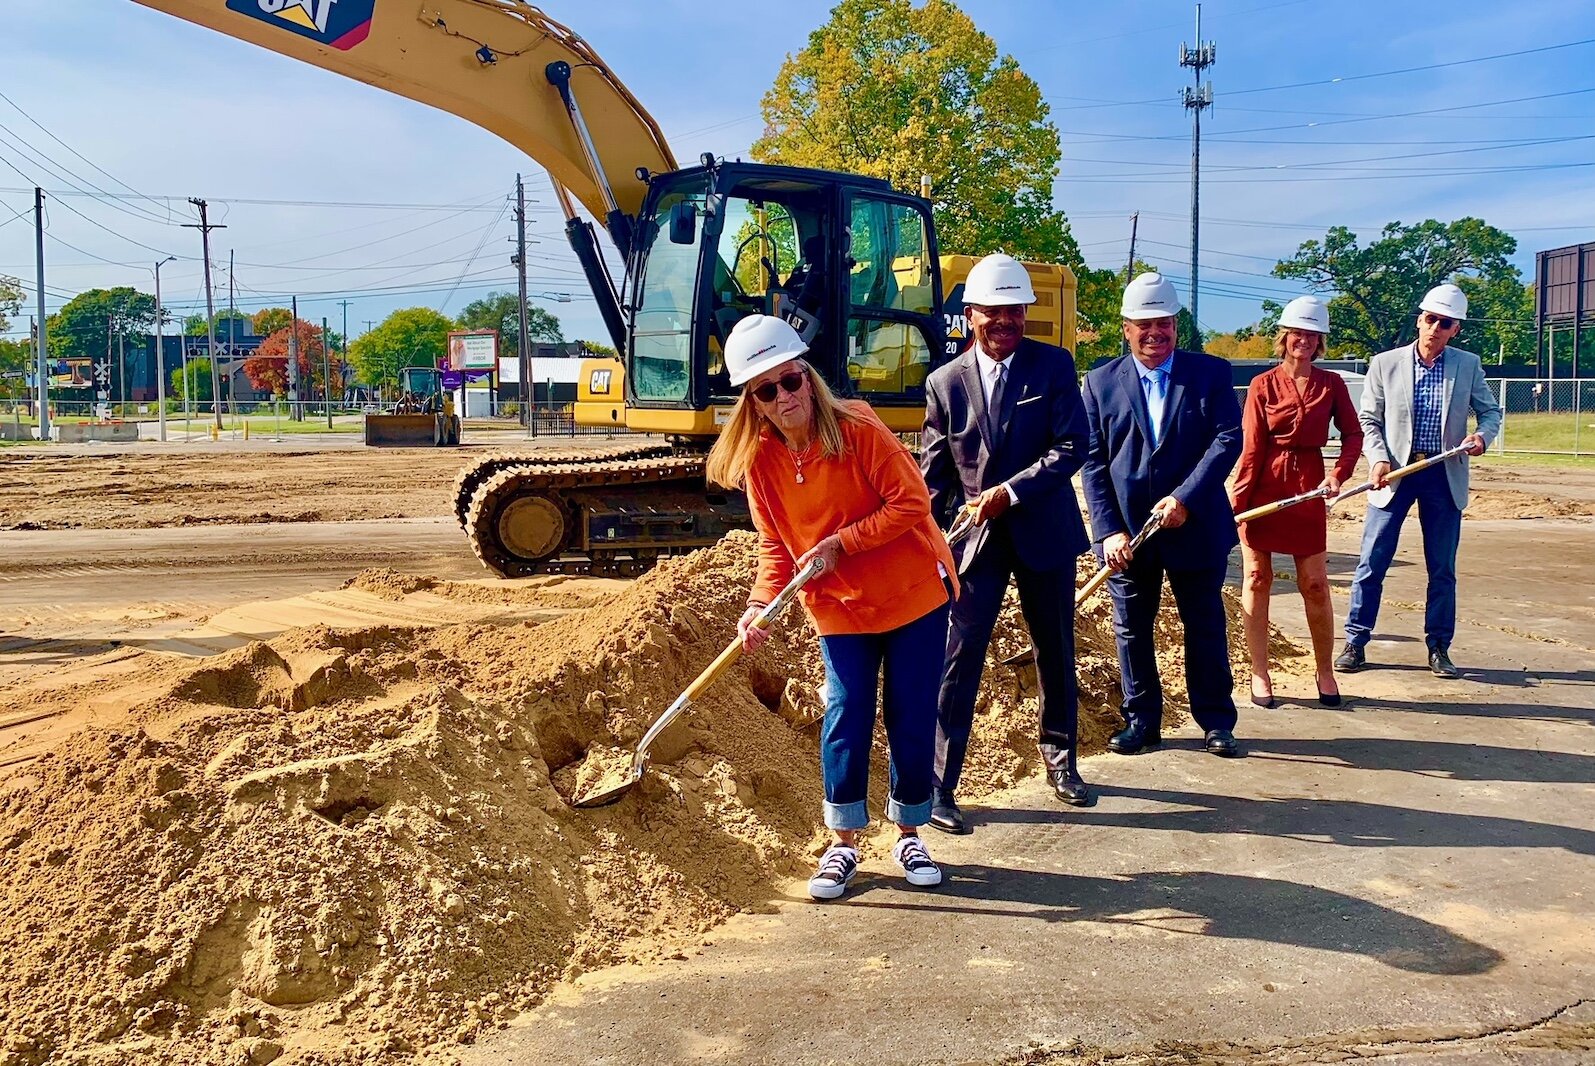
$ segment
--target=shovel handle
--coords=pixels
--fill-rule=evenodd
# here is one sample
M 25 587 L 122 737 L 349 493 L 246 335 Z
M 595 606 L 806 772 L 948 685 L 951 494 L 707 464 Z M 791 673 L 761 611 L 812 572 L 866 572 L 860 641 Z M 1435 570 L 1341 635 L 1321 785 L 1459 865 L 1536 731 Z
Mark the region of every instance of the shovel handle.
M 1329 496 L 1329 490 L 1324 487 L 1247 510 L 1236 514 L 1235 521 L 1238 525 L 1259 518 L 1268 516 L 1304 502 Z
M 1075 601 L 1077 606 L 1081 604 L 1099 589 L 1113 573 L 1112 568 L 1105 564 L 1076 593 Z M 1141 529 L 1130 542 L 1130 548 L 1132 552 L 1141 545 L 1161 527 L 1160 516 L 1154 512 Z
M 776 619 L 804 586 L 824 570 L 824 561 L 816 558 L 794 577 L 758 615 L 751 624 L 765 630 L 771 627 Z M 688 687 L 682 695 L 688 703 L 695 700 L 739 658 L 742 652 L 741 640 L 735 637 Z
M 1468 447 L 1464 444 L 1391 471 L 1386 476 L 1386 483 L 1395 481 L 1422 470 L 1466 453 Z M 1344 491 L 1330 500 L 1328 506 L 1332 507 L 1342 501 L 1373 490 L 1375 486 L 1371 479 Z

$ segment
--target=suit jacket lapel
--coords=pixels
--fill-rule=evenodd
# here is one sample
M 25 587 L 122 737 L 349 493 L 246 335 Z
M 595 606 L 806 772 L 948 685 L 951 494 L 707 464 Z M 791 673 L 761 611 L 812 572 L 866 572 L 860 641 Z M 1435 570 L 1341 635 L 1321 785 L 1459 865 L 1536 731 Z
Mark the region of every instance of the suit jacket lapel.
M 1457 361 L 1452 350 L 1448 347 L 1444 350 L 1443 379 L 1442 424 L 1441 428 L 1442 450 L 1447 446 L 1450 439 L 1446 434 L 1446 428 L 1451 419 L 1451 408 L 1457 377 Z
M 1168 376 L 1168 388 L 1165 396 L 1159 448 L 1169 440 L 1169 428 L 1172 424 L 1175 412 L 1182 399 L 1188 370 L 1188 359 L 1182 360 L 1176 358 Z
M 973 347 L 963 356 L 964 364 L 960 373 L 969 406 L 976 423 L 987 453 L 991 453 L 993 446 L 986 417 L 986 404 L 976 354 Z
M 1121 368 L 1120 375 L 1137 425 L 1150 451 L 1153 438 L 1150 427 L 1150 419 L 1144 394 L 1133 356 L 1125 356 Z
M 1024 393 L 1029 381 L 1030 360 L 1022 345 L 1007 358 L 1007 376 L 1001 411 L 998 412 L 998 424 L 1002 426 L 1005 435 L 1010 420 L 1018 401 L 1025 398 Z

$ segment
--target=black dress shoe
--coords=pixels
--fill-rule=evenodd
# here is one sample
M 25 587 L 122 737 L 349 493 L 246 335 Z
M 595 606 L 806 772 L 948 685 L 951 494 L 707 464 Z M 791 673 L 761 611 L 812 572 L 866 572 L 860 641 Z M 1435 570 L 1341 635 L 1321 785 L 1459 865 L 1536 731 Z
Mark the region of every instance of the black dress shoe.
M 1154 725 L 1144 719 L 1138 719 L 1129 723 L 1126 728 L 1114 734 L 1109 740 L 1107 746 L 1111 751 L 1123 755 L 1134 754 L 1144 749 L 1158 747 L 1161 743 L 1160 724 Z
M 1446 649 L 1436 647 L 1429 650 L 1429 664 L 1432 674 L 1437 677 L 1447 679 L 1456 679 L 1460 677 L 1460 672 L 1450 659 Z
M 1083 807 L 1091 805 L 1092 795 L 1088 787 L 1078 773 L 1076 765 L 1076 754 L 1073 745 L 1063 746 L 1044 743 L 1038 746 L 1046 766 L 1049 782 L 1056 796 L 1066 804 Z
M 1253 705 L 1266 709 L 1272 709 L 1277 705 L 1277 701 L 1274 695 L 1260 696 L 1253 690 L 1250 697 Z
M 1205 747 L 1208 753 L 1223 757 L 1236 757 L 1241 751 L 1232 731 L 1224 729 L 1207 730 L 1205 737 Z
M 1337 672 L 1346 673 L 1356 672 L 1364 668 L 1367 664 L 1365 653 L 1363 648 L 1346 644 L 1341 653 L 1334 662 L 1334 667 Z
M 1338 693 L 1327 693 L 1320 689 L 1318 691 L 1318 699 L 1321 705 L 1327 707 L 1339 707 L 1342 703 L 1342 696 Z
M 964 815 L 951 794 L 940 793 L 933 796 L 933 801 L 928 824 L 941 831 L 957 835 L 964 835 L 971 832 Z

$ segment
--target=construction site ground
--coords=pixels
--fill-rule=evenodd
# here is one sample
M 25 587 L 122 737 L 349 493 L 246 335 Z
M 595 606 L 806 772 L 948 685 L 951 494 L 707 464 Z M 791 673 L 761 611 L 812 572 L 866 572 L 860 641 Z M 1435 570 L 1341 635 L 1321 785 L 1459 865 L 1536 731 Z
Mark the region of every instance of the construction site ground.
M 1224 761 L 1198 751 L 1195 727 L 1183 725 L 1155 753 L 1087 758 L 1081 770 L 1101 795 L 1087 810 L 1062 808 L 1033 776 L 971 803 L 973 835 L 929 839 L 948 879 L 937 891 L 907 889 L 878 846 L 843 901 L 817 906 L 804 897 L 800 864 L 786 866 L 766 896 L 628 963 L 589 966 L 432 1054 L 469 1063 L 777 1062 L 782 1063 L 1317 1063 L 1368 1057 L 1399 1064 L 1595 1063 L 1595 492 L 1595 468 L 1485 461 L 1475 465 L 1475 498 L 1461 543 L 1457 682 L 1434 679 L 1423 666 L 1424 571 L 1414 517 L 1387 585 L 1370 671 L 1342 679 L 1345 707 L 1320 708 L 1300 659 L 1278 673 L 1279 708 L 1251 708 L 1237 661 L 1244 758 Z M 485 580 L 452 516 L 449 488 L 462 461 L 489 448 L 373 451 L 334 441 L 253 442 L 26 448 L 0 453 L 0 782 L 87 726 L 117 726 L 115 701 L 51 705 L 48 693 L 110 691 L 154 656 L 210 657 L 305 626 L 534 625 L 600 604 L 631 583 L 593 579 L 528 579 L 529 595 L 491 602 L 353 577 L 377 567 L 448 583 Z M 1360 533 L 1360 507 L 1331 523 L 1329 565 L 1341 620 Z M 1276 589 L 1274 621 L 1305 648 L 1306 630 L 1286 565 Z M 539 447 L 605 446 L 561 439 Z

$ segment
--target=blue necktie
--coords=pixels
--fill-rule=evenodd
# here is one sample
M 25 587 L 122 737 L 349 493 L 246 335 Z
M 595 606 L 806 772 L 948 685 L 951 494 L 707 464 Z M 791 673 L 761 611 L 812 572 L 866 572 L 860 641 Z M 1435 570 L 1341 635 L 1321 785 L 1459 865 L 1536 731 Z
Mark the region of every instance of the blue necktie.
M 1147 381 L 1148 387 L 1147 406 L 1154 448 L 1160 446 L 1163 433 L 1163 425 L 1166 389 L 1166 368 L 1159 368 L 1152 372 Z

